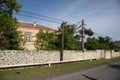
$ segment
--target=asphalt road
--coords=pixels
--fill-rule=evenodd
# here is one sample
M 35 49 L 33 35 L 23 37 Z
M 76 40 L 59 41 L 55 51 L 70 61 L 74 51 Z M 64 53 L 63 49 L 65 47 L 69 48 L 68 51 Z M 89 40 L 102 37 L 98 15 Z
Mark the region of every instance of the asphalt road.
M 45 80 L 120 80 L 120 62 L 116 62 L 118 63 L 107 64 L 103 66 L 98 67 L 86 70 L 80 71 L 75 72 L 62 75 L 57 76 L 50 78 L 50 77 L 46 79 L 42 79 Z

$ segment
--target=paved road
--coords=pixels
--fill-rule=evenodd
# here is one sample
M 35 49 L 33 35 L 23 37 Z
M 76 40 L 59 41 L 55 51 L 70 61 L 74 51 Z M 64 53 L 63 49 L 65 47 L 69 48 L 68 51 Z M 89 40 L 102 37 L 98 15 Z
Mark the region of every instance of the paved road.
M 46 79 L 43 80 L 120 80 L 120 62 L 118 62 L 116 63 L 109 64 L 95 68 L 82 71 L 78 71 L 73 73 L 69 73 L 67 74 L 54 77 Z

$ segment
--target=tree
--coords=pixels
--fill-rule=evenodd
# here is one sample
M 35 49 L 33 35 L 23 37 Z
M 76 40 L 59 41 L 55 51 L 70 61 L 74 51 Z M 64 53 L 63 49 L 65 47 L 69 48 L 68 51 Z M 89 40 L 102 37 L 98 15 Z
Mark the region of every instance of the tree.
M 86 48 L 90 50 L 101 49 L 110 50 L 111 49 L 115 49 L 114 45 L 113 44 L 112 38 L 111 38 L 107 36 L 106 37 L 102 37 L 94 38 L 96 37 L 90 38 L 88 38 L 86 44 Z
M 93 35 L 95 33 L 90 29 L 85 29 L 85 35 L 86 33 L 89 37 Z
M 95 50 L 98 45 L 98 42 L 96 38 L 94 37 L 92 38 L 87 38 L 87 40 L 85 44 L 86 48 L 86 49 L 91 50 Z
M 37 35 L 37 39 L 35 45 L 38 50 L 60 50 L 61 46 L 61 36 L 62 24 L 60 28 L 58 28 L 58 31 L 54 33 L 45 32 L 44 34 L 44 32 L 40 30 L 38 34 Z M 76 45 L 76 41 L 77 39 L 75 35 L 73 34 L 75 33 L 74 28 L 76 26 L 72 25 L 65 25 L 64 28 L 64 49 L 67 50 L 72 50 L 79 49 L 79 47 L 80 46 Z
M 67 50 L 75 50 L 80 48 L 78 47 L 80 46 L 76 45 L 77 37 L 75 35 L 75 25 L 71 25 L 67 24 L 64 26 L 64 49 Z M 61 26 L 59 29 L 59 32 L 61 32 Z M 60 38 L 59 36 L 60 40 L 62 39 Z M 60 35 L 61 37 L 61 34 Z
M 19 32 L 17 32 L 18 24 L 17 19 L 12 16 L 13 14 L 13 12 L 19 12 L 21 7 L 22 6 L 15 1 L 17 0 L 0 0 L 0 49 L 7 49 L 9 50 L 18 49 L 22 48 L 20 46 L 19 40 L 22 38 L 19 36 Z
M 56 33 L 52 32 L 54 33 L 44 32 L 41 30 L 40 30 L 37 35 L 37 39 L 35 45 L 36 49 L 41 50 L 58 50 L 59 46 L 59 41 L 60 43 L 58 36 L 57 37 Z
M 85 28 L 85 29 L 84 33 L 89 36 L 89 37 L 93 35 L 94 33 L 90 28 L 88 29 Z M 81 30 L 79 32 L 82 36 L 82 30 Z

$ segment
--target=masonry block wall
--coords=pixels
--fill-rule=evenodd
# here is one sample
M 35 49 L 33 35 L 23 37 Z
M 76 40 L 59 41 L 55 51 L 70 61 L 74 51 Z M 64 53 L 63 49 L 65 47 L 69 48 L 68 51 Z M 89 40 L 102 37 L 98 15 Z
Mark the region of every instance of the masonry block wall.
M 96 51 L 88 51 L 84 52 L 80 51 L 64 51 L 64 56 L 63 54 L 64 61 L 76 61 L 85 60 L 92 59 L 96 59 L 97 57 Z
M 20 66 L 29 65 L 40 64 L 48 62 L 57 61 L 61 60 L 58 58 L 60 58 L 59 55 L 60 55 L 58 51 L 49 51 L 51 52 L 47 51 L 0 51 L 0 67 L 5 67 Z
M 58 51 L 26 51 L 9 50 L 5 51 L 0 51 L 0 68 L 7 67 L 21 66 L 30 65 L 37 65 L 41 64 L 50 63 L 59 62 L 60 60 L 60 52 Z M 96 51 L 88 51 L 84 52 L 78 51 L 64 51 L 63 60 L 64 61 L 75 61 L 86 60 L 97 59 L 104 58 L 109 59 L 120 56 L 120 52 L 115 52 L 107 51 L 100 50 Z

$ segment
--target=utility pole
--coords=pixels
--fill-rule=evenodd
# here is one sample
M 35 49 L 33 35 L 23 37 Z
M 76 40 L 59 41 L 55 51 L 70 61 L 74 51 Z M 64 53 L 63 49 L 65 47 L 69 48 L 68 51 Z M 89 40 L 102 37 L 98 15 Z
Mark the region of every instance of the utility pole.
M 85 35 L 84 37 L 85 32 L 84 34 L 85 28 L 85 24 L 83 18 L 82 20 L 82 25 L 81 23 L 82 29 L 82 50 L 84 53 L 84 39 Z
M 61 46 L 60 57 L 60 61 L 63 61 L 63 57 L 64 45 L 64 30 L 65 24 L 68 22 L 62 22 L 61 29 L 62 27 L 61 36 Z

